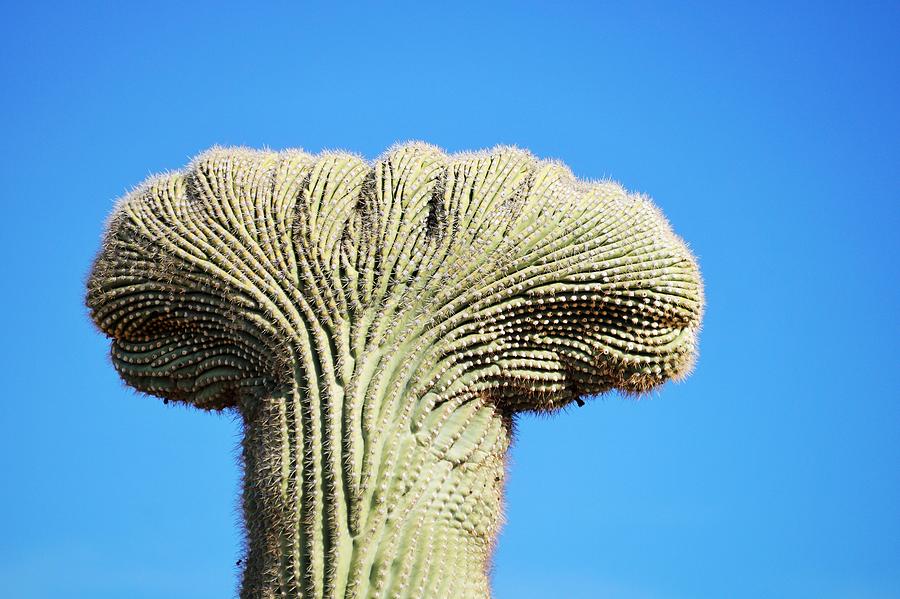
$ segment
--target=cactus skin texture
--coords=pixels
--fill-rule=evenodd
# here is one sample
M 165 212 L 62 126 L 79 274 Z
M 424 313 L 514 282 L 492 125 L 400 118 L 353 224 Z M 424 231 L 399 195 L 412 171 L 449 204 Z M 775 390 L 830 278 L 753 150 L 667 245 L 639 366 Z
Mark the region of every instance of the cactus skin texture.
M 566 167 L 509 147 L 452 156 L 422 142 L 395 146 L 372 163 L 348 153 L 271 152 L 218 147 L 201 154 L 185 170 L 151 178 L 117 204 L 88 283 L 87 304 L 98 327 L 111 338 L 112 363 L 127 383 L 143 392 L 209 410 L 236 409 L 243 421 L 244 510 L 247 542 L 240 597 L 488 597 L 491 550 L 501 522 L 505 456 L 516 411 L 551 411 L 611 389 L 640 394 L 687 373 L 693 363 L 703 301 L 699 269 L 687 248 L 648 199 L 627 193 L 615 183 L 577 181 Z

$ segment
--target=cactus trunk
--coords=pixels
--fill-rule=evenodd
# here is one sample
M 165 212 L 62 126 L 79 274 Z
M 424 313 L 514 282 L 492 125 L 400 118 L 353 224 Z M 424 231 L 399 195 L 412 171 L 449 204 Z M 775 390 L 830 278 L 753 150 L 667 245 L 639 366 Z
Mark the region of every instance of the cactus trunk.
M 248 544 L 242 597 L 484 597 L 488 595 L 487 569 L 492 540 L 499 525 L 504 466 L 503 457 L 508 444 L 508 425 L 493 407 L 480 401 L 451 416 L 445 426 L 459 432 L 463 419 L 469 423 L 465 437 L 451 444 L 455 451 L 443 456 L 423 442 L 428 438 L 413 423 L 414 409 L 382 416 L 389 403 L 404 404 L 405 397 L 373 396 L 363 409 L 370 412 L 378 430 L 354 430 L 353 408 L 343 390 L 355 387 L 354 381 L 329 381 L 298 369 L 295 381 L 279 393 L 244 410 L 244 505 Z M 355 455 L 354 436 L 365 453 Z M 444 445 L 450 444 L 451 433 L 445 435 Z M 346 475 L 358 471 L 361 478 Z

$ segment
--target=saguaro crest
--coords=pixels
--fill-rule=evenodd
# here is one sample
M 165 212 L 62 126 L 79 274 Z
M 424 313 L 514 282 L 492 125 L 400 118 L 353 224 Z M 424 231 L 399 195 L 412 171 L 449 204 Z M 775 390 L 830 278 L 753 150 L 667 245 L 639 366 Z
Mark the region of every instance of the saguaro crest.
M 614 389 L 641 393 L 687 373 L 692 365 L 702 309 L 702 288 L 696 261 L 649 201 L 608 182 L 580 182 L 562 165 L 510 148 L 448 156 L 435 147 L 414 143 L 395 147 L 373 163 L 347 153 L 268 152 L 217 148 L 200 155 L 186 170 L 153 178 L 118 203 L 89 281 L 87 302 L 97 326 L 112 339 L 112 362 L 127 383 L 144 392 L 207 409 L 238 409 L 245 423 L 243 504 L 248 542 L 241 597 L 484 597 L 490 594 L 486 571 L 500 522 L 504 468 L 511 416 L 519 411 L 554 410 L 580 398 Z

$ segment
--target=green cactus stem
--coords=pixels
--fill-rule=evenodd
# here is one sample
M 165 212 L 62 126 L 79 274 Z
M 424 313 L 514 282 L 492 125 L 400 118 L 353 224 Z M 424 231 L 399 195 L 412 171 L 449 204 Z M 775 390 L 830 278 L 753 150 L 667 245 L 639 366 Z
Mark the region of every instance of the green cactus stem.
M 613 389 L 640 394 L 687 373 L 693 362 L 703 300 L 697 263 L 652 203 L 612 183 L 577 181 L 566 167 L 509 147 L 450 156 L 427 144 L 411 143 L 394 147 L 372 163 L 348 153 L 271 152 L 215 148 L 200 155 L 185 170 L 152 178 L 118 203 L 88 283 L 87 303 L 96 324 L 111 340 L 112 363 L 127 383 L 148 394 L 210 410 L 236 409 L 243 421 L 244 512 L 248 551 L 243 562 L 242 598 L 349 597 L 486 597 L 490 594 L 488 575 L 492 547 L 501 524 L 505 458 L 513 415 L 522 411 L 551 411 Z

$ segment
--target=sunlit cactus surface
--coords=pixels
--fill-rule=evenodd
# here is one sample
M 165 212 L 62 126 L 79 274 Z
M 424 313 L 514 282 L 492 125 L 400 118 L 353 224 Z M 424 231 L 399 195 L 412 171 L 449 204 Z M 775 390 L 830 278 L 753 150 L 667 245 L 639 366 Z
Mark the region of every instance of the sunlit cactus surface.
M 243 422 L 244 510 L 247 545 L 240 588 L 242 598 L 355 597 L 488 597 L 491 552 L 501 523 L 505 457 L 516 412 L 553 410 L 612 389 L 638 394 L 685 375 L 692 366 L 702 307 L 702 288 L 696 261 L 653 204 L 613 183 L 580 181 L 564 166 L 513 148 L 450 155 L 423 143 L 393 147 L 373 163 L 344 152 L 304 153 L 215 148 L 197 157 L 185 170 L 151 178 L 118 203 L 89 280 L 87 300 L 93 320 L 111 340 L 112 363 L 127 383 L 148 394 L 210 410 L 236 410 Z

